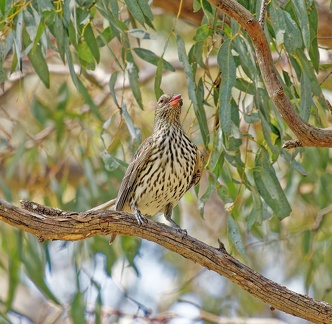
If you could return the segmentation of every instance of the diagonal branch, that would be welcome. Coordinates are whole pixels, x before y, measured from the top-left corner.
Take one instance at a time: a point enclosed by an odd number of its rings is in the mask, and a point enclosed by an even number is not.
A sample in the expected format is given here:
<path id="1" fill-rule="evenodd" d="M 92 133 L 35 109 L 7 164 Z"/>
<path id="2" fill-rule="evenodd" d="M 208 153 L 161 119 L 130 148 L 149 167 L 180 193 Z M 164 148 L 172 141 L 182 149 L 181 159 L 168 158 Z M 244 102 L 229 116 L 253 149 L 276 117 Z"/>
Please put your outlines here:
<path id="1" fill-rule="evenodd" d="M 132 214 L 116 211 L 96 211 L 80 213 L 76 212 L 68 212 L 26 201 L 22 201 L 23 209 L 17 207 L 0 198 L 0 220 L 10 225 L 37 236 L 40 241 L 49 240 L 79 240 L 98 235 L 108 235 L 112 233 L 132 236 L 136 236 L 150 240 L 201 265 L 206 268 L 212 270 L 234 282 L 252 295 L 257 297 L 275 309 L 318 323 L 332 323 L 332 306 L 324 302 L 317 301 L 305 295 L 296 293 L 270 280 L 251 269 L 229 255 L 221 243 L 219 248 L 212 247 L 190 236 L 184 237 L 172 228 L 168 226 L 148 220 L 144 226 L 139 226 L 136 219 Z"/>
<path id="2" fill-rule="evenodd" d="M 285 94 L 283 87 L 277 77 L 268 43 L 263 30 L 259 23 L 250 12 L 234 0 L 207 0 L 219 10 L 238 22 L 248 33 L 252 41 L 255 51 L 257 60 L 268 94 L 284 120 L 298 138 L 297 144 L 301 146 L 326 147 L 332 147 L 332 129 L 328 128 L 324 129 L 318 128 L 303 121 L 296 112 L 290 100 Z M 286 142 L 286 148 L 288 143 Z"/>

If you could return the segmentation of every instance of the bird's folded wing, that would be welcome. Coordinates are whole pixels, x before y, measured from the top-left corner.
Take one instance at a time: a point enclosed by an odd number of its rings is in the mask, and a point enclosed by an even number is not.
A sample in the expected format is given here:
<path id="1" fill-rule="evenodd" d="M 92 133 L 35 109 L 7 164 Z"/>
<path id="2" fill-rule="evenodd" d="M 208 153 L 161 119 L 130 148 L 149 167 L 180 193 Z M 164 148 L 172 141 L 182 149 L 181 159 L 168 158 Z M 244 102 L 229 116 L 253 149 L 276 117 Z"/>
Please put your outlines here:
<path id="1" fill-rule="evenodd" d="M 193 186 L 197 185 L 199 182 L 201 178 L 203 172 L 204 166 L 204 155 L 201 151 L 197 149 L 196 155 L 197 157 L 192 179 L 190 184 L 189 185 L 187 190 L 188 190 Z"/>
<path id="2" fill-rule="evenodd" d="M 127 169 L 119 190 L 115 207 L 115 209 L 119 211 L 123 210 L 125 204 L 126 204 L 129 193 L 134 189 L 139 174 L 146 166 L 146 164 L 152 153 L 152 148 L 153 140 L 150 136 L 141 144 L 133 158 L 132 162 L 129 165 Z"/>

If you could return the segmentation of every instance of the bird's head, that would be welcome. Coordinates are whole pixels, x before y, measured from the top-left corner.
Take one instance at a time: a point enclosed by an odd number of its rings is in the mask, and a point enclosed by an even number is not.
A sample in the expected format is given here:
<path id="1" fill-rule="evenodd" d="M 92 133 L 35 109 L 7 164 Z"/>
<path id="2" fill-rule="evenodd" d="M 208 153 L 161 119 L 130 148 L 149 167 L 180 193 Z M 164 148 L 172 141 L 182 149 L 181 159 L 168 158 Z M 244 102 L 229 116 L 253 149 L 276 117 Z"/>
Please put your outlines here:
<path id="1" fill-rule="evenodd" d="M 163 94 L 159 99 L 157 103 L 157 106 L 155 114 L 155 122 L 158 122 L 162 120 L 165 122 L 166 121 L 169 123 L 179 123 L 180 119 L 181 107 L 183 103 L 181 94 Z"/>

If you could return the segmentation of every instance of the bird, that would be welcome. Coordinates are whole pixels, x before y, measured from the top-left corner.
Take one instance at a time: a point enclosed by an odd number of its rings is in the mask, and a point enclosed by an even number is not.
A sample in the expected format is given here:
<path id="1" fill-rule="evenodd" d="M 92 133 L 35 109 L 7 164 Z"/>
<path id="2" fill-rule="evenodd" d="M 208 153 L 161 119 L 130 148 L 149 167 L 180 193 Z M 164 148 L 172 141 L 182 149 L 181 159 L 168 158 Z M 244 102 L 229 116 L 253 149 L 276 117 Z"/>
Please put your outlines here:
<path id="1" fill-rule="evenodd" d="M 172 227 L 186 236 L 186 230 L 182 230 L 180 226 L 171 218 L 173 209 L 188 190 L 199 183 L 204 167 L 204 155 L 190 139 L 183 129 L 180 120 L 181 108 L 183 104 L 182 94 L 162 94 L 156 105 L 153 133 L 143 141 L 132 158 L 121 183 L 115 203 L 115 210 L 134 214 L 139 225 L 143 225 L 145 221 L 144 217 L 163 213 L 167 221 L 171 223 Z M 91 210 L 107 209 L 115 200 L 111 200 Z M 111 244 L 114 240 L 116 235 L 114 233 L 109 240 Z"/>

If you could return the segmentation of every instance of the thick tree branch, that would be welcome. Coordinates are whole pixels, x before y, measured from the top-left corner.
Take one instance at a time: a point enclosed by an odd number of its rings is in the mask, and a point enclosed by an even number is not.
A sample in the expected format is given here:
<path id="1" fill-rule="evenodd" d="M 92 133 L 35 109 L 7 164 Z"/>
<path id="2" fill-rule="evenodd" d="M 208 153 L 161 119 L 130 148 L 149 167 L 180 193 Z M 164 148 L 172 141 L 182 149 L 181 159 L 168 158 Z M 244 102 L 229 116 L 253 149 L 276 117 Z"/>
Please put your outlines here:
<path id="1" fill-rule="evenodd" d="M 282 117 L 293 132 L 294 132 L 302 146 L 327 147 L 332 147 L 332 129 L 321 129 L 304 122 L 295 111 L 290 99 L 286 96 L 283 88 L 277 77 L 268 43 L 263 30 L 259 23 L 250 12 L 234 0 L 207 0 L 219 10 L 238 22 L 248 33 L 252 41 L 255 50 L 257 61 L 261 71 L 262 77 L 269 95 Z"/>
<path id="2" fill-rule="evenodd" d="M 257 297 L 274 308 L 293 315 L 318 323 L 332 323 L 332 306 L 324 302 L 317 301 L 307 296 L 296 293 L 266 278 L 243 264 L 227 253 L 222 244 L 219 248 L 212 247 L 189 236 L 184 237 L 169 226 L 148 220 L 144 226 L 139 226 L 136 219 L 133 215 L 116 211 L 97 211 L 80 213 L 76 212 L 66 212 L 56 209 L 25 201 L 21 202 L 25 209 L 19 208 L 0 198 L 0 220 L 22 230 L 37 236 L 40 241 L 49 240 L 67 240 L 71 241 L 80 240 L 97 235 L 108 235 L 112 233 L 141 237 L 150 240 L 199 264 L 208 269 L 212 270 L 236 283 L 252 295 Z"/>

